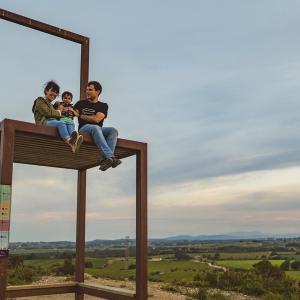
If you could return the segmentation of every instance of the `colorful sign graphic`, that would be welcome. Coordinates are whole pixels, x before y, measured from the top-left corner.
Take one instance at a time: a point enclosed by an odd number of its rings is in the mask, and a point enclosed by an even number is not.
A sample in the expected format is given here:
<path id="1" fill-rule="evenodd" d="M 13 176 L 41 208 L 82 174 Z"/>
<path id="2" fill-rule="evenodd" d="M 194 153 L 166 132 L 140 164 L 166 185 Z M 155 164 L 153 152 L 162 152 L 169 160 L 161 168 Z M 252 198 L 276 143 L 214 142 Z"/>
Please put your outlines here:
<path id="1" fill-rule="evenodd" d="M 7 185 L 0 185 L 0 250 L 8 250 L 9 244 L 9 233 L 10 219 L 11 199 L 11 186 Z"/>

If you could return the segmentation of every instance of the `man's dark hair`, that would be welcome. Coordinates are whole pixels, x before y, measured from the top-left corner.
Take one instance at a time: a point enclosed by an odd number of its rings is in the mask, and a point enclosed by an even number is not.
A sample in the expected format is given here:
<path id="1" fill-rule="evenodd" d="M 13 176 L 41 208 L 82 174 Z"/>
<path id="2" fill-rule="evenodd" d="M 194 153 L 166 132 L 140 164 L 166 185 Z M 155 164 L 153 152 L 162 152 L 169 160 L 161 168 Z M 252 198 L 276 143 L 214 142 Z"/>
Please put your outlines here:
<path id="1" fill-rule="evenodd" d="M 68 95 L 72 98 L 70 99 L 73 99 L 73 94 L 72 93 L 68 91 L 64 91 L 62 94 L 61 98 L 63 99 L 63 98 Z"/>
<path id="2" fill-rule="evenodd" d="M 60 89 L 59 85 L 54 81 L 52 80 L 50 81 L 45 84 L 44 93 L 46 96 L 46 92 L 51 89 L 52 89 L 52 91 L 57 93 L 58 95 L 60 90 Z"/>
<path id="3" fill-rule="evenodd" d="M 90 81 L 89 83 L 88 81 L 88 86 L 93 85 L 96 91 L 99 91 L 99 96 L 102 92 L 102 88 L 101 84 L 97 81 Z"/>

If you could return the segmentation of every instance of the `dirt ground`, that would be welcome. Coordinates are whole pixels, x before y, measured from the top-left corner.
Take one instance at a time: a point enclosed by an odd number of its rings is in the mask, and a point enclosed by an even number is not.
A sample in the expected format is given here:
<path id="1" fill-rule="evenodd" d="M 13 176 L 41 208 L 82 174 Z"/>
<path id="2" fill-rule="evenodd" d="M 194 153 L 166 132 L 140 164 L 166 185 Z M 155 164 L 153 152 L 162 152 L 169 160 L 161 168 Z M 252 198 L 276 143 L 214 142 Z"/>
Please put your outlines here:
<path id="1" fill-rule="evenodd" d="M 160 288 L 165 284 L 149 282 L 148 285 L 149 296 L 149 300 L 183 300 L 192 299 L 178 293 L 167 292 Z M 85 283 L 93 285 L 102 285 L 133 290 L 135 289 L 135 283 L 130 281 L 118 281 L 106 279 L 94 278 L 91 276 L 86 274 Z M 64 294 L 62 295 L 43 296 L 31 297 L 27 297 L 21 298 L 28 300 L 38 300 L 36 299 L 45 300 L 74 300 L 74 294 Z M 66 277 L 44 277 L 39 281 L 33 284 L 36 285 L 40 285 L 60 283 L 66 282 Z M 229 292 L 225 294 L 230 296 L 232 300 L 256 300 L 259 298 L 255 298 L 235 293 Z M 102 299 L 96 297 L 85 295 L 85 300 L 89 300 Z"/>

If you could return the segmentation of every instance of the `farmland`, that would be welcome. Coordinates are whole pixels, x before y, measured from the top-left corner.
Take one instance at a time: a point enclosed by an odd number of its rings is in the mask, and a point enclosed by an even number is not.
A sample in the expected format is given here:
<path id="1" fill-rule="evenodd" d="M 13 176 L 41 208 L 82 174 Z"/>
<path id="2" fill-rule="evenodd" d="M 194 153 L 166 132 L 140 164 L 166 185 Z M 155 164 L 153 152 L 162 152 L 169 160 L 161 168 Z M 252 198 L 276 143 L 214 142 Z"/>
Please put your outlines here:
<path id="1" fill-rule="evenodd" d="M 210 241 L 201 242 L 197 241 L 164 241 L 152 242 L 148 249 L 148 277 L 149 281 L 166 284 L 170 290 L 178 290 L 178 287 L 207 288 L 215 288 L 226 291 L 234 291 L 258 297 L 268 293 L 276 293 L 283 299 L 291 299 L 292 295 L 298 293 L 297 287 L 300 280 L 300 239 L 275 239 L 268 240 Z M 11 252 L 11 257 L 16 260 L 11 265 L 9 280 L 11 284 L 18 284 L 31 282 L 45 275 L 65 275 L 71 278 L 74 273 L 75 254 L 73 245 L 69 243 L 56 245 L 43 244 L 41 248 L 23 245 L 16 247 Z M 134 240 L 129 245 L 122 241 L 109 243 L 105 241 L 86 246 L 85 272 L 95 278 L 102 278 L 131 281 L 135 280 L 136 265 Z M 265 275 L 276 276 L 270 281 Z"/>

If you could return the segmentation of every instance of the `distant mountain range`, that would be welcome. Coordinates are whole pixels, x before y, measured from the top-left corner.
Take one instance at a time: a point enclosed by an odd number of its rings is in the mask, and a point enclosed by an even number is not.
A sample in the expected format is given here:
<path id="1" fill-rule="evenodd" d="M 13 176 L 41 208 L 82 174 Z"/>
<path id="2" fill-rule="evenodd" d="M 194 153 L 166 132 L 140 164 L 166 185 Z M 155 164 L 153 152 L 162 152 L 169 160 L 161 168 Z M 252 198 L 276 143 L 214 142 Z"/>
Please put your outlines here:
<path id="1" fill-rule="evenodd" d="M 162 240 L 175 241 L 184 240 L 191 241 L 195 241 L 220 240 L 230 240 L 251 239 L 259 239 L 280 238 L 295 238 L 300 237 L 300 233 L 272 233 L 252 232 L 234 232 L 230 233 L 220 234 L 212 235 L 214 234 L 208 235 L 199 235 L 195 236 L 187 235 L 183 235 L 173 236 L 161 239 Z"/>
<path id="2" fill-rule="evenodd" d="M 219 234 L 199 235 L 195 236 L 189 235 L 182 235 L 172 236 L 164 238 L 149 238 L 149 242 L 158 243 L 164 242 L 185 241 L 215 241 L 238 240 L 246 240 L 250 239 L 261 240 L 271 239 L 286 238 L 300 238 L 300 233 L 273 233 L 251 232 L 233 232 L 229 233 Z M 29 247 L 48 248 L 49 246 L 59 248 L 75 248 L 75 242 L 69 241 L 54 241 L 52 242 L 40 241 L 38 242 L 12 242 L 10 246 L 17 247 Z M 97 239 L 95 240 L 87 241 L 86 244 L 87 247 L 91 247 L 101 245 L 125 245 L 129 242 L 125 239 Z M 129 241 L 133 242 L 134 238 Z"/>

